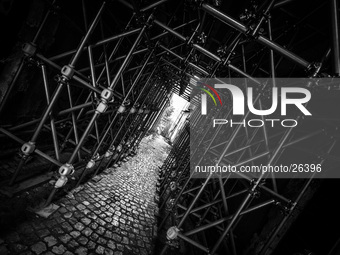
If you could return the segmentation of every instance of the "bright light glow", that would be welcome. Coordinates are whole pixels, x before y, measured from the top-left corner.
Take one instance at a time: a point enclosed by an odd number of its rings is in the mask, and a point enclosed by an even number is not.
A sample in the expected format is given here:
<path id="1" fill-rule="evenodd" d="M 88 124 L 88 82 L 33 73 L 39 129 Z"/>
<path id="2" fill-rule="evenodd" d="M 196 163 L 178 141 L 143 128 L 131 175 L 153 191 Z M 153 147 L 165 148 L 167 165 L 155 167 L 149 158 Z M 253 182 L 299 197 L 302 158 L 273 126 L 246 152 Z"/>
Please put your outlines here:
<path id="1" fill-rule="evenodd" d="M 172 121 L 175 121 L 180 113 L 183 109 L 184 107 L 188 102 L 186 100 L 174 93 L 171 98 L 172 104 L 174 108 L 174 111 L 171 116 Z"/>

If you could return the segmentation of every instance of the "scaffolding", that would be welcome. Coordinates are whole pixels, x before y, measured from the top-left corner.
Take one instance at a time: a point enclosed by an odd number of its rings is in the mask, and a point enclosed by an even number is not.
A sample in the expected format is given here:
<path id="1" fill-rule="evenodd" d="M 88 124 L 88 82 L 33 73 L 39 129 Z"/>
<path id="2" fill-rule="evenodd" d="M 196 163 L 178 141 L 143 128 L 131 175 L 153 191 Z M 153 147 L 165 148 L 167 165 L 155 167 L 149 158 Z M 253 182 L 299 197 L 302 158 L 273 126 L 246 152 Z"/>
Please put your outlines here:
<path id="1" fill-rule="evenodd" d="M 226 162 L 235 166 L 240 166 L 260 159 L 274 166 L 293 147 L 302 155 L 312 155 L 315 163 L 328 166 L 327 162 L 340 161 L 332 152 L 337 145 L 339 118 L 330 115 L 306 120 L 301 116 L 295 115 L 296 119 L 302 122 L 310 121 L 312 128 L 305 130 L 290 128 L 268 131 L 266 125 L 256 128 L 244 128 L 240 125 L 226 129 L 206 129 L 209 120 L 200 113 L 200 97 L 192 96 L 194 84 L 202 78 L 226 78 L 239 77 L 246 78 L 259 86 L 260 90 L 253 103 L 261 107 L 267 103 L 266 87 L 256 77 L 260 76 L 270 78 L 274 88 L 277 75 L 289 75 L 281 69 L 281 63 L 287 61 L 293 65 L 298 74 L 301 70 L 307 77 L 313 79 L 328 77 L 331 83 L 308 85 L 314 95 L 319 93 L 328 96 L 333 91 L 339 91 L 339 85 L 331 79 L 338 77 L 340 72 L 338 13 L 337 0 L 332 0 L 330 8 L 332 32 L 332 41 L 320 59 L 307 60 L 278 43 L 280 38 L 273 39 L 273 13 L 283 6 L 289 5 L 291 1 L 265 1 L 261 6 L 251 3 L 237 19 L 220 10 L 220 1 L 183 1 L 173 13 L 168 13 L 170 18 L 165 22 L 161 18 L 162 7 L 169 1 L 162 0 L 143 6 L 135 6 L 123 0 L 115 2 L 100 1 L 91 20 L 87 15 L 94 12 L 93 5 L 81 0 L 78 14 L 84 18 L 85 31 L 78 43 L 76 48 L 46 57 L 37 44 L 51 17 L 60 11 L 57 1 L 48 4 L 49 8 L 32 40 L 25 43 L 22 49 L 23 56 L 11 83 L 12 88 L 27 65 L 34 66 L 36 72 L 41 76 L 45 99 L 45 108 L 37 119 L 15 125 L 0 126 L 0 133 L 21 145 L 20 160 L 11 176 L 6 182 L 6 189 L 10 189 L 20 182 L 24 167 L 32 156 L 40 157 L 58 169 L 58 175 L 44 206 L 49 207 L 59 190 L 63 189 L 70 178 L 75 175 L 76 181 L 71 188 L 80 186 L 86 178 L 93 177 L 108 167 L 115 167 L 123 160 L 128 160 L 136 151 L 142 139 L 155 125 L 166 108 L 169 95 L 175 92 L 191 103 L 190 114 L 173 144 L 173 148 L 161 169 L 159 183 L 160 211 L 159 230 L 163 244 L 159 252 L 163 254 L 180 247 L 182 242 L 189 245 L 191 254 L 221 254 L 222 250 L 234 255 L 239 254 L 243 240 L 237 236 L 240 227 L 245 228 L 248 215 L 276 210 L 281 212 L 270 230 L 252 243 L 255 254 L 269 255 L 273 251 L 289 225 L 306 193 L 310 192 L 313 176 L 299 181 L 299 188 L 291 194 L 287 194 L 285 187 L 291 185 L 288 179 L 283 182 L 262 175 L 253 179 L 243 175 L 238 178 L 215 178 L 195 179 L 190 171 L 190 139 L 194 139 L 206 148 L 205 153 L 214 153 L 217 163 Z M 107 21 L 112 19 L 111 7 L 131 9 L 131 17 L 121 32 L 108 36 Z M 210 110 L 210 117 L 227 118 L 231 115 L 232 107 L 228 103 L 222 111 Z M 39 148 L 39 137 L 46 132 L 50 134 L 52 151 Z M 216 26 L 226 33 L 219 37 L 219 47 L 214 46 L 213 31 Z M 320 150 L 296 145 L 314 138 Z M 9 86 L 1 101 L 0 112 L 4 109 L 12 90 Z M 33 129 L 28 140 L 23 140 L 17 133 Z M 60 100 L 67 101 L 68 107 L 60 109 L 57 105 Z M 278 28 L 284 37 L 291 27 Z M 187 16 L 182 13 L 182 7 L 193 10 Z M 224 141 L 216 140 L 221 131 L 225 137 Z M 62 159 L 64 151 L 71 151 L 66 160 Z M 327 61 L 331 61 L 331 69 L 323 67 Z M 223 146 L 221 154 L 212 149 Z M 249 111 L 242 120 L 249 119 Z"/>

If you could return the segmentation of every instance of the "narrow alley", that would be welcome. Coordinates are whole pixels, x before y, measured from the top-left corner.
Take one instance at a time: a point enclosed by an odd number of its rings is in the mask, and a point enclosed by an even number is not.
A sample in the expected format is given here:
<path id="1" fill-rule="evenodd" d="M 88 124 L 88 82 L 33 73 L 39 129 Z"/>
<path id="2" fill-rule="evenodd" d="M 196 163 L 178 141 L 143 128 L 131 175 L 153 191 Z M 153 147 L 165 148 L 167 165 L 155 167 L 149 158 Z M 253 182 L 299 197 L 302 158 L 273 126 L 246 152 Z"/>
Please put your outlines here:
<path id="1" fill-rule="evenodd" d="M 109 168 L 99 175 L 98 182 L 92 181 L 86 183 L 56 202 L 61 208 L 46 219 L 27 212 L 27 220 L 12 228 L 10 232 L 0 239 L 0 254 L 67 254 L 112 254 L 116 255 L 129 254 L 151 254 L 154 246 L 154 239 L 156 235 L 156 224 L 155 213 L 157 213 L 157 204 L 155 200 L 157 176 L 157 172 L 168 153 L 170 147 L 164 140 L 162 136 L 148 136 L 142 141 L 137 155 L 115 169 Z"/>

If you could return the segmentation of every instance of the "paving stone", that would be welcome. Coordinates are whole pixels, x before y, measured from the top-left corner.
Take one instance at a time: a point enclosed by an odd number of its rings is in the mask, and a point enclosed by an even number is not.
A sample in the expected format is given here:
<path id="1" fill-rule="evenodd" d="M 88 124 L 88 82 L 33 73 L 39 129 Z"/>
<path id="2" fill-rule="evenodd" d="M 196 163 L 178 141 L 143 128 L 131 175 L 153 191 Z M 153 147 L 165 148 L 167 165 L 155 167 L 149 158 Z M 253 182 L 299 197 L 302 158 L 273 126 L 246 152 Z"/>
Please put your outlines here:
<path id="1" fill-rule="evenodd" d="M 92 204 L 91 204 L 87 206 L 90 210 L 94 210 L 95 208 L 96 207 Z"/>
<path id="2" fill-rule="evenodd" d="M 16 253 L 20 253 L 24 251 L 28 248 L 26 245 L 19 244 L 15 244 L 11 246 L 11 250 Z"/>
<path id="3" fill-rule="evenodd" d="M 107 224 L 104 220 L 98 219 L 97 218 L 97 223 L 102 226 L 105 226 Z"/>
<path id="4" fill-rule="evenodd" d="M 117 249 L 121 251 L 124 251 L 124 246 L 120 244 L 117 244 Z"/>
<path id="5" fill-rule="evenodd" d="M 116 242 L 120 242 L 122 238 L 122 237 L 115 233 L 114 232 L 112 236 L 113 240 L 115 240 Z"/>
<path id="6" fill-rule="evenodd" d="M 74 228 L 78 230 L 78 231 L 82 231 L 85 227 L 82 223 L 78 222 L 79 223 L 75 224 Z"/>
<path id="7" fill-rule="evenodd" d="M 90 251 L 91 250 L 95 249 L 96 245 L 93 241 L 89 241 L 87 245 L 87 247 Z"/>
<path id="8" fill-rule="evenodd" d="M 98 238 L 99 237 L 98 234 L 94 233 L 92 233 L 90 237 L 91 240 L 96 241 Z"/>
<path id="9" fill-rule="evenodd" d="M 65 232 L 62 228 L 58 227 L 54 227 L 52 230 L 52 232 L 58 235 L 59 234 L 64 234 Z"/>
<path id="10" fill-rule="evenodd" d="M 50 247 L 56 244 L 57 243 L 57 239 L 56 238 L 52 236 L 47 236 L 49 237 L 46 237 L 45 236 L 44 241 L 47 243 L 48 247 Z"/>
<path id="11" fill-rule="evenodd" d="M 105 248 L 104 247 L 99 245 L 99 247 L 98 245 L 95 252 L 98 254 L 104 254 Z"/>
<path id="12" fill-rule="evenodd" d="M 71 239 L 72 237 L 68 234 L 66 234 L 62 236 L 59 236 L 59 239 L 64 243 L 68 243 Z"/>
<path id="13" fill-rule="evenodd" d="M 74 199 L 70 199 L 71 204 L 75 205 L 79 202 L 78 201 Z"/>
<path id="14" fill-rule="evenodd" d="M 79 246 L 79 242 L 78 244 L 75 240 L 72 240 L 68 242 L 67 245 L 67 246 L 71 248 L 75 248 Z"/>
<path id="15" fill-rule="evenodd" d="M 55 254 L 64 254 L 67 249 L 66 249 L 64 245 L 60 245 L 58 246 L 54 246 L 52 250 Z"/>
<path id="16" fill-rule="evenodd" d="M 95 231 L 100 235 L 103 235 L 105 232 L 105 228 L 100 226 L 101 227 L 97 227 L 99 228 Z"/>
<path id="17" fill-rule="evenodd" d="M 140 240 L 137 241 L 138 246 L 143 247 L 144 247 L 144 242 Z"/>
<path id="18" fill-rule="evenodd" d="M 96 229 L 98 228 L 98 224 L 96 223 L 91 223 L 90 225 L 91 229 L 95 230 Z"/>
<path id="19" fill-rule="evenodd" d="M 96 218 L 98 218 L 97 215 L 98 217 L 101 212 L 100 210 L 95 210 L 93 211 L 96 215 Z"/>
<path id="20" fill-rule="evenodd" d="M 83 234 L 88 237 L 89 236 L 92 234 L 93 230 L 87 227 L 88 228 L 86 228 L 82 231 L 82 235 Z"/>
<path id="21" fill-rule="evenodd" d="M 71 224 L 73 226 L 78 223 L 78 219 L 74 217 L 73 217 L 68 220 L 69 224 Z"/>
<path id="22" fill-rule="evenodd" d="M 104 235 L 106 238 L 111 239 L 112 237 L 112 232 L 110 231 L 106 231 Z"/>
<path id="23" fill-rule="evenodd" d="M 99 237 L 97 241 L 98 245 L 99 244 L 105 245 L 107 242 L 107 240 L 101 237 Z"/>
<path id="24" fill-rule="evenodd" d="M 89 218 L 82 218 L 81 220 L 83 224 L 88 225 L 92 222 L 91 221 Z"/>
<path id="25" fill-rule="evenodd" d="M 129 241 L 127 237 L 123 237 L 122 243 L 127 244 L 129 244 Z"/>
<path id="26" fill-rule="evenodd" d="M 77 210 L 73 205 L 68 206 L 66 207 L 68 211 L 73 212 Z"/>
<path id="27" fill-rule="evenodd" d="M 106 248 L 105 247 L 104 254 L 107 255 L 113 255 L 114 254 L 113 250 Z"/>
<path id="28" fill-rule="evenodd" d="M 34 221 L 33 220 L 32 225 L 35 229 L 40 229 L 45 228 L 45 226 L 42 222 L 38 221 Z"/>
<path id="29" fill-rule="evenodd" d="M 31 250 L 36 254 L 40 254 L 47 250 L 46 246 L 43 242 L 39 242 L 37 243 L 32 246 L 31 245 Z"/>
<path id="30" fill-rule="evenodd" d="M 73 237 L 76 238 L 76 237 L 80 236 L 80 232 L 78 231 L 73 231 L 69 234 Z"/>
<path id="31" fill-rule="evenodd" d="M 77 240 L 80 244 L 85 246 L 87 243 L 89 239 L 83 236 L 79 237 Z"/>
<path id="32" fill-rule="evenodd" d="M 65 219 L 66 218 L 67 219 L 72 217 L 73 213 L 72 212 L 68 212 L 63 215 Z"/>
<path id="33" fill-rule="evenodd" d="M 83 213 L 80 211 L 76 211 L 73 213 L 73 217 L 79 219 L 81 219 L 83 217 Z"/>
<path id="34" fill-rule="evenodd" d="M 113 213 L 106 211 L 105 213 L 108 217 L 112 218 Z M 110 211 L 113 209 L 110 207 L 107 209 Z"/>
<path id="35" fill-rule="evenodd" d="M 108 247 L 114 250 L 116 248 L 115 243 L 111 240 L 109 240 L 107 244 Z"/>
<path id="36" fill-rule="evenodd" d="M 86 215 L 92 212 L 88 209 L 85 209 L 81 211 L 84 213 L 82 214 Z"/>
<path id="37" fill-rule="evenodd" d="M 109 223 L 112 221 L 112 218 L 108 217 L 107 216 L 104 220 Z"/>
<path id="38" fill-rule="evenodd" d="M 87 255 L 88 253 L 88 249 L 84 247 L 80 247 L 75 250 L 75 254 L 80 255 Z"/>
<path id="39" fill-rule="evenodd" d="M 141 250 L 140 248 L 140 254 L 143 255 L 148 255 L 148 254 L 147 250 L 142 248 Z"/>
<path id="40" fill-rule="evenodd" d="M 117 220 L 113 220 L 112 223 L 113 226 L 118 227 L 119 226 L 119 222 Z"/>
<path id="41" fill-rule="evenodd" d="M 60 207 L 58 211 L 63 214 L 67 212 L 68 212 L 66 208 L 64 207 Z"/>
<path id="42" fill-rule="evenodd" d="M 82 210 L 86 209 L 86 206 L 82 204 L 78 204 L 76 207 L 77 209 Z"/>
<path id="43" fill-rule="evenodd" d="M 45 225 L 49 228 L 53 228 L 54 226 L 58 224 L 56 220 L 54 219 L 50 219 L 50 220 L 45 222 Z"/>
<path id="44" fill-rule="evenodd" d="M 67 222 L 65 222 L 61 224 L 61 227 L 67 231 L 67 232 L 71 232 L 73 229 L 71 225 Z"/>

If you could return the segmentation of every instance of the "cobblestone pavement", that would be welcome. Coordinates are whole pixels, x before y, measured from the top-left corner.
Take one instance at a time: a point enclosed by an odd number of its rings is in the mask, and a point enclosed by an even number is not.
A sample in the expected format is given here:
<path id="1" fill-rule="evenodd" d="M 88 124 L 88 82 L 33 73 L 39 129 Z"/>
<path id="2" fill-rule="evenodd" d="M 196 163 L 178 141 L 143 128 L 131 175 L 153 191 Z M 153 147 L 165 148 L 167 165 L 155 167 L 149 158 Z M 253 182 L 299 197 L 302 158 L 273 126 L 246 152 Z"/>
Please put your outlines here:
<path id="1" fill-rule="evenodd" d="M 167 152 L 167 145 L 160 135 L 154 139 L 145 138 L 141 144 L 138 154 L 116 169 L 107 169 L 100 175 L 102 179 L 97 182 L 88 182 L 69 195 L 55 202 L 61 206 L 58 211 L 53 214 L 47 219 L 36 216 L 32 214 L 31 218 L 17 225 L 10 231 L 0 238 L 0 254 L 80 254 L 112 254 L 116 255 L 131 254 L 152 254 L 156 229 L 155 213 L 158 209 L 155 200 L 157 169 L 165 159 Z"/>

